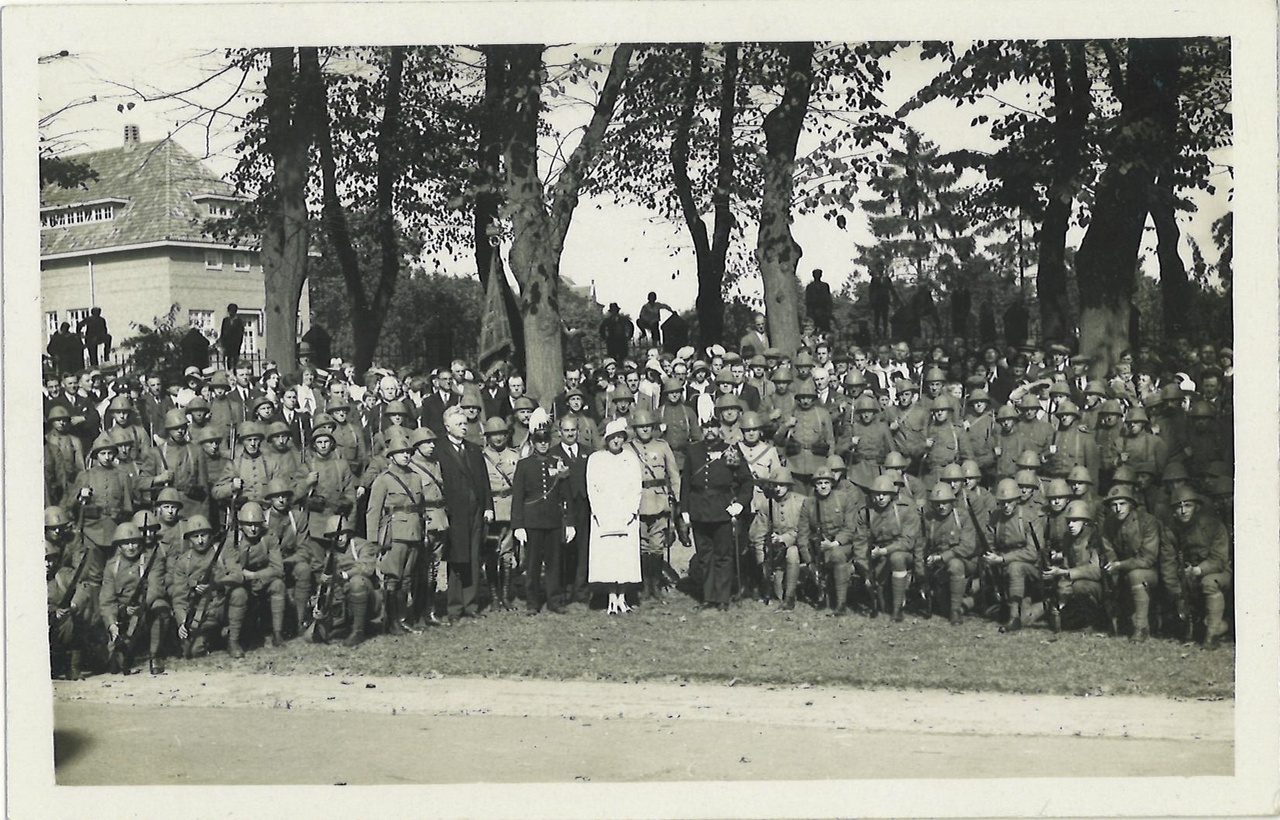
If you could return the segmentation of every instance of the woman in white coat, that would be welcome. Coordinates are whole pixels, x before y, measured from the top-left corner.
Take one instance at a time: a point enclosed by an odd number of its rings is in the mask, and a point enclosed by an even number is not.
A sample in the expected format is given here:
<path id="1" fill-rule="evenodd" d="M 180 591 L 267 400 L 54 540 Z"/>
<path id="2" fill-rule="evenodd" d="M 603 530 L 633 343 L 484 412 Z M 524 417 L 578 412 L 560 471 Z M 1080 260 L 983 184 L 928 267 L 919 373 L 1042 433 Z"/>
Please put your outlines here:
<path id="1" fill-rule="evenodd" d="M 604 448 L 590 455 L 586 469 L 587 494 L 592 516 L 588 549 L 588 582 L 607 586 L 609 593 L 608 614 L 618 614 L 630 611 L 624 600 L 623 585 L 641 583 L 639 512 L 642 494 L 642 467 L 634 451 L 624 447 L 628 431 L 626 419 L 616 419 L 607 425 L 604 432 Z"/>

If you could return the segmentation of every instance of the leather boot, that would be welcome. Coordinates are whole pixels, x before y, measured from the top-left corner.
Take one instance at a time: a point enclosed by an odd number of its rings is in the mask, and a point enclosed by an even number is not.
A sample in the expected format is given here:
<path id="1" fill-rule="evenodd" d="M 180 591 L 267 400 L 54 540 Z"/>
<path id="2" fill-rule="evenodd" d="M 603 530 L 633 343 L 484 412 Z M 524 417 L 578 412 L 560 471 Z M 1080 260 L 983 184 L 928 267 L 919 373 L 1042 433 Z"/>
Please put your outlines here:
<path id="1" fill-rule="evenodd" d="M 162 637 L 170 630 L 170 620 L 165 614 L 155 619 L 151 627 L 149 639 L 149 667 L 151 674 L 156 675 L 164 673 L 165 669 L 161 655 L 160 649 Z"/>
<path id="2" fill-rule="evenodd" d="M 427 577 L 423 592 L 422 613 L 422 623 L 429 627 L 436 627 L 441 626 L 443 622 L 435 613 L 435 598 L 439 567 L 439 563 L 431 560 L 428 564 Z"/>
<path id="3" fill-rule="evenodd" d="M 368 599 L 366 595 L 352 596 L 348 602 L 348 606 L 351 618 L 351 631 L 347 638 L 342 642 L 343 646 L 349 648 L 357 646 L 365 640 L 365 633 L 368 611 Z"/>
<path id="4" fill-rule="evenodd" d="M 83 662 L 83 652 L 80 650 L 71 650 L 69 662 L 70 666 L 69 677 L 70 680 L 82 680 L 85 676 L 82 666 Z"/>
<path id="5" fill-rule="evenodd" d="M 394 583 L 388 583 L 384 590 L 384 616 L 387 635 L 404 635 L 405 631 L 400 621 L 399 604 L 399 592 L 398 585 Z"/>
<path id="6" fill-rule="evenodd" d="M 310 603 L 311 590 L 309 584 L 304 585 L 300 580 L 295 585 L 293 592 L 293 600 L 296 613 L 297 633 L 302 634 L 310 624 L 312 613 Z"/>
<path id="7" fill-rule="evenodd" d="M 409 611 L 408 589 L 403 587 L 399 591 L 396 604 L 399 617 L 399 622 L 404 631 L 410 634 L 417 634 L 421 631 L 409 625 L 405 620 Z"/>
<path id="8" fill-rule="evenodd" d="M 240 659 L 245 657 L 245 653 L 239 642 L 239 630 L 235 630 L 230 633 L 228 637 L 228 652 L 231 658 L 236 659 Z"/>
<path id="9" fill-rule="evenodd" d="M 1022 616 L 1022 600 L 1011 600 L 1009 603 L 1009 619 L 1001 628 L 1001 632 L 1009 633 L 1019 631 L 1023 627 Z"/>

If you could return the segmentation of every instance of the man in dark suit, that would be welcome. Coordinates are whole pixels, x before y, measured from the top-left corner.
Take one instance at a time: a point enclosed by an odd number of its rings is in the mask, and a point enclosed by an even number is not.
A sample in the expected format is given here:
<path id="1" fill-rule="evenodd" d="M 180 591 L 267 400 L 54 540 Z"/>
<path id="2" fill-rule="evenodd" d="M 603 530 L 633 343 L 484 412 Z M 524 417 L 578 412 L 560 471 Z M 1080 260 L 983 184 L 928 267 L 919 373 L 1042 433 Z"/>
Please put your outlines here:
<path id="1" fill-rule="evenodd" d="M 451 371 L 445 368 L 440 368 L 437 373 L 435 378 L 436 386 L 435 392 L 423 399 L 422 406 L 421 426 L 429 427 L 440 437 L 444 437 L 443 414 L 448 407 L 457 405 L 460 397 L 453 390 L 453 377 Z"/>
<path id="2" fill-rule="evenodd" d="M 566 539 L 564 558 L 563 578 L 566 588 L 564 597 L 571 603 L 589 603 L 587 581 L 590 510 L 587 499 L 586 480 L 586 464 L 592 448 L 580 441 L 580 419 L 572 414 L 561 417 L 557 426 L 559 441 L 551 450 L 550 455 L 553 459 L 560 459 L 568 468 L 567 485 L 564 489 L 566 503 L 571 513 L 567 521 L 574 529 L 574 537 Z M 549 576 L 554 568 L 549 563 L 547 572 Z"/>
<path id="3" fill-rule="evenodd" d="M 445 440 L 437 452 L 441 472 L 445 507 L 450 515 L 446 555 L 448 578 L 447 602 L 449 623 L 454 624 L 460 617 L 477 617 L 476 604 L 480 559 L 480 548 L 486 524 L 494 519 L 494 505 L 481 448 L 465 440 L 467 417 L 461 407 L 453 406 L 444 411 L 442 420 L 445 432 Z"/>
<path id="4" fill-rule="evenodd" d="M 710 418 L 703 426 L 703 440 L 690 445 L 682 475 L 680 505 L 684 522 L 692 527 L 698 570 L 690 569 L 690 576 L 702 584 L 702 608 L 727 610 L 734 590 L 734 548 L 731 520 L 741 515 L 750 501 L 753 485 L 751 473 L 736 448 L 728 448 L 716 432 L 719 422 Z"/>

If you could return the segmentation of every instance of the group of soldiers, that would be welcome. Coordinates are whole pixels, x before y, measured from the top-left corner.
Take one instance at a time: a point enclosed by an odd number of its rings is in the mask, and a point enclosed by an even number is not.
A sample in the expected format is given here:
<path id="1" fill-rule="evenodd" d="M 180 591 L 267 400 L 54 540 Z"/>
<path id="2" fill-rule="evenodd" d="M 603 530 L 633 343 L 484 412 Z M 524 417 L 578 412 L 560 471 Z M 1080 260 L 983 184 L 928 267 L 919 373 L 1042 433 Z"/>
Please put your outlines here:
<path id="1" fill-rule="evenodd" d="M 586 458 L 621 434 L 643 469 L 638 510 L 642 580 L 626 597 L 662 601 L 677 584 L 711 612 L 748 598 L 794 610 L 799 600 L 839 617 L 857 609 L 902 621 L 905 611 L 992 619 L 1011 632 L 1044 618 L 1053 629 L 1095 626 L 1145 641 L 1152 630 L 1213 648 L 1229 633 L 1232 538 L 1232 421 L 1229 354 L 1177 370 L 1124 361 L 1103 381 L 1088 378 L 1089 362 L 1058 346 L 969 359 L 943 348 L 922 356 L 902 346 L 837 352 L 819 337 L 792 356 L 773 348 L 676 353 L 567 369 L 563 391 L 539 403 L 501 362 L 479 377 L 461 360 L 422 376 L 374 369 L 358 382 L 344 364 L 290 374 L 190 370 L 178 379 L 50 373 L 45 396 L 45 546 L 54 673 L 75 678 L 98 669 L 129 670 L 143 655 L 158 673 L 166 656 L 192 657 L 222 646 L 235 658 L 256 642 L 278 646 L 297 635 L 356 646 L 377 629 L 396 635 L 513 608 L 522 589 L 529 615 L 589 603 L 588 542 L 594 521 L 586 485 Z M 685 578 L 671 567 L 671 548 L 681 542 L 694 550 Z"/>

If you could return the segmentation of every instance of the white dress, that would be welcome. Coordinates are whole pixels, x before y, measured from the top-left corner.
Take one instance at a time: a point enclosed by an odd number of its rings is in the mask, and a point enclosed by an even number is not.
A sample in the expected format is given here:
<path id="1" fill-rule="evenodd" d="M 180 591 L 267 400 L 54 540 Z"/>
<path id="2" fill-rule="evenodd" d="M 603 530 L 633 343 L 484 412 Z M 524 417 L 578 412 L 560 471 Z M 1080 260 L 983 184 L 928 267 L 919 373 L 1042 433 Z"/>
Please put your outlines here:
<path id="1" fill-rule="evenodd" d="M 605 449 L 589 455 L 586 470 L 587 492 L 592 514 L 589 542 L 588 579 L 589 583 L 637 583 L 641 582 L 639 512 L 642 494 L 642 467 L 634 452 L 629 447 L 616 455 Z"/>

